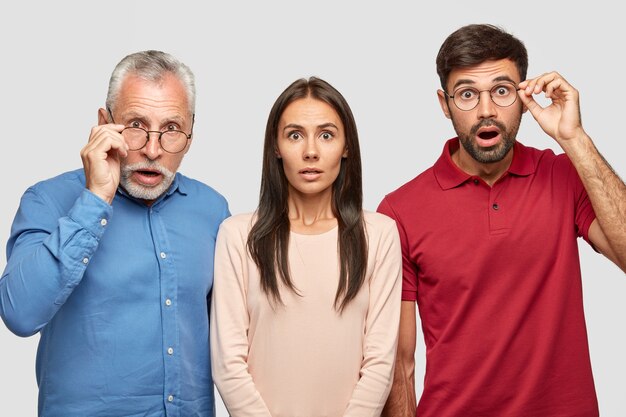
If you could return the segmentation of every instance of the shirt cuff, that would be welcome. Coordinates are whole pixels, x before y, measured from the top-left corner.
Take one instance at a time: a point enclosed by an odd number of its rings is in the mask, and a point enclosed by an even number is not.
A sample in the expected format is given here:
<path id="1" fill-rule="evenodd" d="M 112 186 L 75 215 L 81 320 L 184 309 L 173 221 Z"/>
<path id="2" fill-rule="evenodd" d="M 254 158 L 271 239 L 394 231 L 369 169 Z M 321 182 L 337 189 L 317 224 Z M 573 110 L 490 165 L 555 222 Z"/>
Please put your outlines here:
<path id="1" fill-rule="evenodd" d="M 77 199 L 68 214 L 68 217 L 83 227 L 99 240 L 103 235 L 109 220 L 112 216 L 113 210 L 112 206 L 108 204 L 89 190 L 85 189 Z"/>

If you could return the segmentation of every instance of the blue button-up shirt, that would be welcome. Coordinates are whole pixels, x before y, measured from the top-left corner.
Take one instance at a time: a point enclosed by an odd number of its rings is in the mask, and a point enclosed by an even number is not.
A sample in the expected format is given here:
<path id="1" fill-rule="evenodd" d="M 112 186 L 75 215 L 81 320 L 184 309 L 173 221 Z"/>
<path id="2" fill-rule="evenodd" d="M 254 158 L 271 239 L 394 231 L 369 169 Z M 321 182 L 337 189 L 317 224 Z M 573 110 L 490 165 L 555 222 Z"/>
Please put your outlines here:
<path id="1" fill-rule="evenodd" d="M 214 243 L 219 224 L 230 214 L 226 200 L 210 187 L 178 174 L 168 192 L 150 207 L 119 190 L 111 206 L 86 189 L 83 171 L 77 170 L 34 185 L 24 193 L 6 246 L 8 263 L 0 281 L 0 313 L 8 328 L 22 337 L 40 332 L 36 369 L 39 392 L 39 416 L 69 417 L 122 416 L 213 416 L 215 408 L 210 363 L 208 306 L 213 277 Z"/>

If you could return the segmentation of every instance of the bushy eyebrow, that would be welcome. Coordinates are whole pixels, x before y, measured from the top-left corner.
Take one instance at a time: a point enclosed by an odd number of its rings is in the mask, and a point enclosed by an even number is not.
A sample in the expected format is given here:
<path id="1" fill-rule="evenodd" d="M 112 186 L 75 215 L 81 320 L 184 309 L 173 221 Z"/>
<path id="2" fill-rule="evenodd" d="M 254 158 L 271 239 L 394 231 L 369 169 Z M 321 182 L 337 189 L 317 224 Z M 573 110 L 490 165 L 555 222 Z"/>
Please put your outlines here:
<path id="1" fill-rule="evenodd" d="M 458 79 L 451 90 L 455 91 L 459 86 L 468 84 L 469 85 L 475 85 L 476 83 L 474 80 L 470 79 Z M 516 82 L 507 75 L 503 75 L 496 77 L 491 81 L 495 83 L 503 81 L 512 82 L 510 83 L 516 84 Z"/>
<path id="2" fill-rule="evenodd" d="M 170 123 L 174 123 L 180 126 L 182 126 L 184 122 L 184 118 L 179 115 L 173 115 L 167 117 L 158 123 L 162 126 L 166 125 Z M 124 119 L 131 120 L 138 120 L 145 124 L 148 124 L 149 120 L 143 115 L 135 111 L 131 111 L 123 115 Z"/>

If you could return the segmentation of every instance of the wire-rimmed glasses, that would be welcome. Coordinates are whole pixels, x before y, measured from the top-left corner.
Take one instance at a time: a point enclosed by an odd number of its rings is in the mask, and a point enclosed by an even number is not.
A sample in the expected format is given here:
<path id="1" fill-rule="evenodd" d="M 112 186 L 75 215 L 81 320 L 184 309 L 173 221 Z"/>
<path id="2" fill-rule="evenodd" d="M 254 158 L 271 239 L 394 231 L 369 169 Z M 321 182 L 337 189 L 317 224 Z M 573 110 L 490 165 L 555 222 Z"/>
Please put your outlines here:
<path id="1" fill-rule="evenodd" d="M 151 131 L 140 127 L 128 126 L 123 129 L 121 133 L 128 145 L 130 151 L 136 151 L 141 149 L 148 143 L 151 133 L 157 133 L 160 146 L 166 152 L 173 154 L 179 153 L 185 149 L 188 141 L 192 137 L 192 133 L 188 134 L 182 131 L 173 129 L 162 131 Z M 106 108 L 109 114 L 113 123 L 115 123 L 110 109 Z M 192 127 L 193 125 L 193 118 L 192 116 Z"/>
<path id="2" fill-rule="evenodd" d="M 489 91 L 491 100 L 499 107 L 510 107 L 517 99 L 517 91 L 520 90 L 513 82 L 504 82 L 498 84 L 487 90 L 479 90 L 475 88 L 466 86 L 461 87 L 454 91 L 452 95 L 451 95 L 444 91 L 444 94 L 453 101 L 457 108 L 463 111 L 468 111 L 473 109 L 479 104 L 481 92 Z"/>

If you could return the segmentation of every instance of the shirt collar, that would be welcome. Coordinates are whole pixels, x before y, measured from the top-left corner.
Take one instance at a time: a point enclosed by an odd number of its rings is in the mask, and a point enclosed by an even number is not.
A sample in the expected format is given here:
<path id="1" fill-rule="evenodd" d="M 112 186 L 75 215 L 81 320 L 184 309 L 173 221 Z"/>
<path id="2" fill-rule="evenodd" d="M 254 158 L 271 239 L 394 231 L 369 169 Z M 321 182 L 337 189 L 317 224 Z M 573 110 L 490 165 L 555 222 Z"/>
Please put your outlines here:
<path id="1" fill-rule="evenodd" d="M 447 141 L 444 146 L 443 152 L 433 167 L 434 174 L 438 183 L 443 190 L 447 190 L 458 186 L 471 179 L 473 176 L 463 171 L 452 161 L 451 154 L 460 148 L 458 136 Z M 527 147 L 516 141 L 513 148 L 513 156 L 511 164 L 506 172 L 513 175 L 520 176 L 528 176 L 535 172 L 536 165 Z"/>

